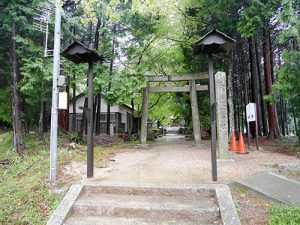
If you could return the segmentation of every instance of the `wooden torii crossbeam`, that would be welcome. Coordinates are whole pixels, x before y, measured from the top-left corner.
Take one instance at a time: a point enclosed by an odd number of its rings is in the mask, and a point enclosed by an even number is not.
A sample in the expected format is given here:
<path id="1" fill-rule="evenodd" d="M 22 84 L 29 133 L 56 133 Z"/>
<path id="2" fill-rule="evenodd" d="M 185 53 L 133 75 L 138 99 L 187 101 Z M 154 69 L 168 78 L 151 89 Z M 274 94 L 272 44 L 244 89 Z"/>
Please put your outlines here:
<path id="1" fill-rule="evenodd" d="M 154 75 L 147 75 L 148 81 L 149 81 L 147 87 L 144 88 L 143 93 L 143 105 L 141 123 L 141 132 L 140 141 L 142 145 L 145 145 L 147 140 L 147 131 L 148 113 L 148 109 L 149 93 L 163 93 L 167 92 L 171 93 L 180 92 L 190 92 L 191 104 L 193 123 L 194 139 L 196 145 L 200 145 L 201 140 L 200 121 L 199 117 L 197 95 L 197 91 L 207 91 L 209 86 L 205 85 L 196 84 L 196 80 L 201 80 L 208 79 L 208 73 L 202 72 L 201 73 L 170 76 Z M 159 87 L 150 87 L 149 82 L 175 82 L 177 81 L 189 81 L 189 85 L 187 85 L 180 87 L 173 86 Z"/>
<path id="2" fill-rule="evenodd" d="M 168 75 L 146 75 L 147 79 L 148 77 L 149 82 L 158 82 L 179 81 L 183 81 L 198 80 L 202 80 L 207 79 L 209 78 L 208 73 L 204 72 L 200 72 L 202 73 L 191 74 L 177 75 L 172 76 Z"/>

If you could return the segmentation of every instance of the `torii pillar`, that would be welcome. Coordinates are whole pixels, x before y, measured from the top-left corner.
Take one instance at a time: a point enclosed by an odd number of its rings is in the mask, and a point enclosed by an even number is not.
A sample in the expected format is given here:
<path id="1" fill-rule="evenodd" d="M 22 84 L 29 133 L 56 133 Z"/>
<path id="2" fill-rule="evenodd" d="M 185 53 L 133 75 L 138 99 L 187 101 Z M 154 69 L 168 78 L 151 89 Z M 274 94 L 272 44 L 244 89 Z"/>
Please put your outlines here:
<path id="1" fill-rule="evenodd" d="M 197 147 L 199 147 L 201 143 L 201 133 L 199 116 L 198 105 L 196 88 L 196 84 L 195 80 L 191 80 L 193 81 L 190 81 L 190 94 L 191 104 L 192 114 L 193 130 L 195 145 Z"/>
<path id="2" fill-rule="evenodd" d="M 146 87 L 143 90 L 143 98 L 142 113 L 141 124 L 140 141 L 141 145 L 146 145 L 147 138 L 148 126 L 147 127 L 148 119 L 148 111 L 149 93 L 149 82 Z"/>

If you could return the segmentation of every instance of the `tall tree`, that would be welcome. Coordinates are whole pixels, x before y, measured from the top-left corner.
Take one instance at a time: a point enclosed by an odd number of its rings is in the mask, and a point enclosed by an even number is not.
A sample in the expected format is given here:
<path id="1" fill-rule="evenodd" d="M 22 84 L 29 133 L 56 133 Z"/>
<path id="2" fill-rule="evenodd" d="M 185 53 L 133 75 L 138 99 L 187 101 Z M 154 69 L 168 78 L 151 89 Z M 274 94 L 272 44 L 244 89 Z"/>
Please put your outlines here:
<path id="1" fill-rule="evenodd" d="M 14 139 L 13 137 L 14 142 L 14 146 L 20 156 L 23 156 L 25 148 L 23 139 L 21 123 L 20 99 L 19 86 L 19 61 L 17 53 L 17 44 L 15 39 L 17 35 L 17 31 L 16 22 L 14 21 L 12 22 L 11 43 L 11 51 L 10 56 L 11 60 L 11 64 L 12 86 L 12 96 L 13 100 L 12 105 L 13 121 Z"/>

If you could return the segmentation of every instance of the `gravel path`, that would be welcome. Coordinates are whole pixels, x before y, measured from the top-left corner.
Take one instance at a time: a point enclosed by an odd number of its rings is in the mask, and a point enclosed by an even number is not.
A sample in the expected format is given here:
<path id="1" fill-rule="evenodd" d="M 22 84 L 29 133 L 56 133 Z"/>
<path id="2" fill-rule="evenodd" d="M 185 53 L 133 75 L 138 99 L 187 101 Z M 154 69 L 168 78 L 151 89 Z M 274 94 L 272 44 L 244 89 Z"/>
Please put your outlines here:
<path id="1" fill-rule="evenodd" d="M 203 141 L 204 147 L 200 149 L 192 146 L 193 142 L 185 140 L 183 136 L 173 135 L 168 135 L 150 144 L 147 150 L 136 149 L 136 151 L 132 151 L 119 153 L 114 157 L 115 162 L 111 162 L 108 168 L 95 170 L 95 181 L 103 181 L 101 183 L 118 184 L 189 184 L 212 183 L 211 178 L 210 143 L 210 141 Z M 272 153 L 268 151 L 261 151 L 251 150 L 248 155 L 238 155 L 235 153 L 230 153 L 231 157 L 235 162 L 218 162 L 218 183 L 229 183 L 233 181 L 243 179 L 262 171 L 270 171 L 274 170 L 273 166 L 277 164 L 296 162 L 300 163 L 300 159 L 293 156 L 288 156 L 277 153 Z"/>

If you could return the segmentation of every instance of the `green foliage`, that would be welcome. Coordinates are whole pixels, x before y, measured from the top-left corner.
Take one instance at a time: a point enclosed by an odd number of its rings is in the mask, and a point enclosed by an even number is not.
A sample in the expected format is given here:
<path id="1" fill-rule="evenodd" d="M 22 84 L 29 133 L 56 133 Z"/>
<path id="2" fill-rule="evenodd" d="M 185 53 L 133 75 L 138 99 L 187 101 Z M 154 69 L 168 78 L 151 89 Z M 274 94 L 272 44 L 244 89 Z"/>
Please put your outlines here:
<path id="1" fill-rule="evenodd" d="M 153 120 L 159 120 L 163 126 L 170 124 L 174 120 L 178 120 L 182 119 L 178 117 L 183 116 L 180 113 L 181 107 L 180 107 L 175 94 L 171 94 L 168 93 L 164 94 L 151 94 L 150 97 L 150 103 L 149 105 L 151 108 L 149 112 L 149 118 Z"/>
<path id="2" fill-rule="evenodd" d="M 237 25 L 238 25 L 238 30 L 242 36 L 243 37 L 250 37 L 256 34 L 261 28 L 266 27 L 270 20 L 274 15 L 276 10 L 280 7 L 280 2 L 282 1 L 276 0 L 269 0 L 265 1 L 257 0 L 251 0 L 248 4 L 240 9 L 241 18 L 240 19 Z"/>
<path id="3" fill-rule="evenodd" d="M 279 38 L 280 43 L 290 46 L 284 50 L 281 56 L 282 57 L 283 65 L 278 69 L 278 73 L 277 82 L 273 86 L 275 91 L 279 91 L 283 98 L 289 100 L 293 114 L 299 119 L 300 117 L 300 63 L 300 54 L 299 50 L 300 46 L 300 31 L 299 8 L 299 4 L 296 4 L 296 1 L 292 0 L 284 0 L 283 3 L 283 7 L 281 12 L 278 16 L 278 19 L 282 25 L 285 29 L 281 30 Z M 298 129 L 297 135 L 300 140 L 300 133 Z"/>
<path id="4" fill-rule="evenodd" d="M 83 139 L 79 137 L 78 132 L 68 132 L 67 137 L 69 142 L 73 142 L 81 144 L 86 144 L 86 139 Z"/>
<path id="5" fill-rule="evenodd" d="M 238 22 L 238 29 L 241 34 L 245 37 L 249 37 L 253 35 L 257 30 L 264 26 L 267 17 L 270 17 L 269 13 L 270 13 L 268 6 L 260 1 L 261 0 L 250 0 L 250 5 L 242 10 L 241 15 L 242 19 Z"/>
<path id="6" fill-rule="evenodd" d="M 10 100 L 11 98 L 11 94 L 9 89 L 0 89 L 0 121 L 5 121 L 3 122 L 11 123 L 12 119 L 11 108 L 11 104 Z"/>
<path id="7" fill-rule="evenodd" d="M 273 206 L 267 210 L 270 216 L 269 223 L 271 225 L 296 225 L 300 224 L 300 208 L 298 207 L 288 206 L 276 205 L 278 206 Z"/>
<path id="8" fill-rule="evenodd" d="M 0 135 L 0 139 L 1 153 L 5 152 L 5 155 L 1 157 L 9 160 L 9 165 L 6 167 L 0 167 L 0 192 L 1 196 L 5 196 L 0 199 L 0 224 L 45 224 L 48 216 L 58 205 L 62 197 L 50 192 L 49 191 L 46 181 L 49 173 L 49 158 L 48 143 L 43 143 L 38 141 L 38 137 L 35 135 L 26 136 L 27 150 L 26 156 L 22 159 L 15 152 L 11 150 L 12 141 L 11 143 L 12 133 L 5 133 Z M 58 165 L 64 165 L 69 159 L 69 155 L 66 151 L 58 150 Z M 7 140 L 10 140 L 10 145 L 8 145 Z"/>
<path id="9" fill-rule="evenodd" d="M 11 132 L 0 133 L 0 160 L 6 158 L 7 154 L 9 154 L 10 151 L 13 147 L 13 133 Z"/>
<path id="10" fill-rule="evenodd" d="M 41 101 L 46 101 L 51 91 L 52 69 L 52 64 L 49 59 L 45 58 L 31 57 L 33 58 L 23 58 L 23 64 L 21 68 L 21 72 L 23 76 L 21 84 L 21 92 L 26 96 L 26 100 L 29 104 L 33 105 L 38 103 Z"/>

